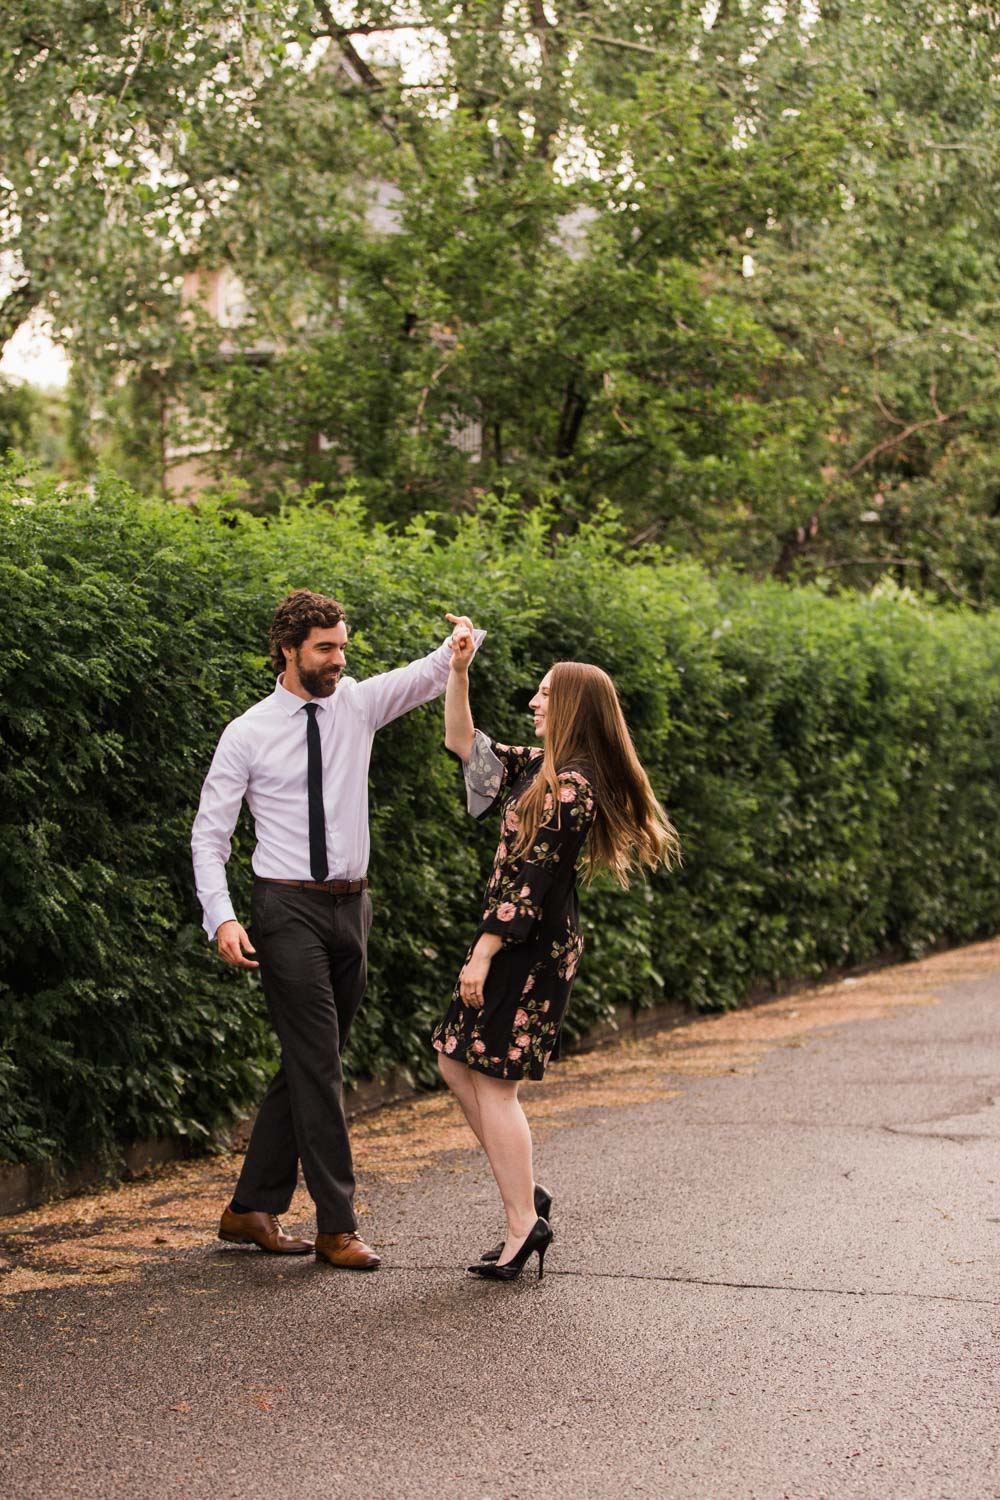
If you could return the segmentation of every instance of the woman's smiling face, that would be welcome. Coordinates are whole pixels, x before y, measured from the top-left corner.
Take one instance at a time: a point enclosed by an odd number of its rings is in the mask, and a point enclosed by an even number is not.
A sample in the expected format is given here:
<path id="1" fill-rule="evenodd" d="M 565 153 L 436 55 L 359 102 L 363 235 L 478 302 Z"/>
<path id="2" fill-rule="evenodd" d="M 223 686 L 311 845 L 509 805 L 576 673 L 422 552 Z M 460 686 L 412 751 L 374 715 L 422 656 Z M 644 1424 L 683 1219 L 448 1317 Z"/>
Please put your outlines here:
<path id="1" fill-rule="evenodd" d="M 538 738 L 543 739 L 545 735 L 551 675 L 551 671 L 542 678 L 536 693 L 530 702 L 529 707 L 533 714 L 535 734 Z"/>

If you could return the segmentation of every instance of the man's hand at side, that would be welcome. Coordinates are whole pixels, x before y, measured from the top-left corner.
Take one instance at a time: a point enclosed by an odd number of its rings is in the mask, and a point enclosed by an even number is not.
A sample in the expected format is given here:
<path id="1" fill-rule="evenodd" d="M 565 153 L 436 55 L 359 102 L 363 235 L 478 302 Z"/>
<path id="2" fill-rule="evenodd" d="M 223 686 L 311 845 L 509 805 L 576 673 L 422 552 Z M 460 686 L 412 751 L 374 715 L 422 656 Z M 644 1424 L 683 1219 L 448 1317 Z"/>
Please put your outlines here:
<path id="1" fill-rule="evenodd" d="M 221 924 L 217 931 L 216 937 L 219 954 L 230 966 L 253 968 L 259 967 L 258 963 L 243 956 L 245 952 L 252 954 L 256 951 L 250 942 L 248 934 L 238 921 L 231 919 Z"/>

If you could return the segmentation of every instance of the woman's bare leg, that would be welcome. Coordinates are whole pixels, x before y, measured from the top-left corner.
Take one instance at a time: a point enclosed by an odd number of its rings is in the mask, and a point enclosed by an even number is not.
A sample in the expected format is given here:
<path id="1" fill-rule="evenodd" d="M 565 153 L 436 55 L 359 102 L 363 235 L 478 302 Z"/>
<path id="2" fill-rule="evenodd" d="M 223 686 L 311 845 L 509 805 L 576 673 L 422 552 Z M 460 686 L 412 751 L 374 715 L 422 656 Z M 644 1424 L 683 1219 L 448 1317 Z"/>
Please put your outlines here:
<path id="1" fill-rule="evenodd" d="M 438 1066 L 442 1077 L 456 1098 L 470 1127 L 480 1144 L 485 1147 L 480 1121 L 479 1108 L 471 1069 L 440 1051 L 438 1055 Z"/>
<path id="2" fill-rule="evenodd" d="M 518 1098 L 518 1081 L 503 1080 L 469 1069 L 476 1096 L 481 1139 L 502 1197 L 507 1220 L 507 1232 L 499 1263 L 504 1265 L 516 1252 L 536 1222 L 531 1136 L 529 1126 Z"/>

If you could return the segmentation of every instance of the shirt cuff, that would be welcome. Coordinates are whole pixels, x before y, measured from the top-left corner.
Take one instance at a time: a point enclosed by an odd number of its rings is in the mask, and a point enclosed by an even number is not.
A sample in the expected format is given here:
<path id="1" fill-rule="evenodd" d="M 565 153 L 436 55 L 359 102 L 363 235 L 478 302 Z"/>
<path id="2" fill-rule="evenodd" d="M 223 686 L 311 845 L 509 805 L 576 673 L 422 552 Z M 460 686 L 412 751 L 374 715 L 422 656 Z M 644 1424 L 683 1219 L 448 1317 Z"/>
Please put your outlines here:
<path id="1" fill-rule="evenodd" d="M 212 904 L 211 909 L 205 909 L 203 924 L 210 944 L 215 940 L 219 928 L 225 921 L 237 920 L 234 908 L 230 900 L 226 899 Z"/>

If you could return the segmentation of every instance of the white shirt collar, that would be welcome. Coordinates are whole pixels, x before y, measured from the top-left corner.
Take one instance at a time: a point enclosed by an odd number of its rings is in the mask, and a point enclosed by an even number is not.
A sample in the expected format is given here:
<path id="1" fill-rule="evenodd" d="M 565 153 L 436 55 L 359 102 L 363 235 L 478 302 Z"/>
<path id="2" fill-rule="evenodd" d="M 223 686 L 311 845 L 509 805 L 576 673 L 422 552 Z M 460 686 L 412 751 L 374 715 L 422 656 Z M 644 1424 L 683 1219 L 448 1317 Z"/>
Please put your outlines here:
<path id="1" fill-rule="evenodd" d="M 304 708 L 309 701 L 316 703 L 318 707 L 326 709 L 329 699 L 315 698 L 308 700 L 304 700 L 284 687 L 283 680 L 283 673 L 276 680 L 273 696 L 278 706 L 289 716 Z"/>

